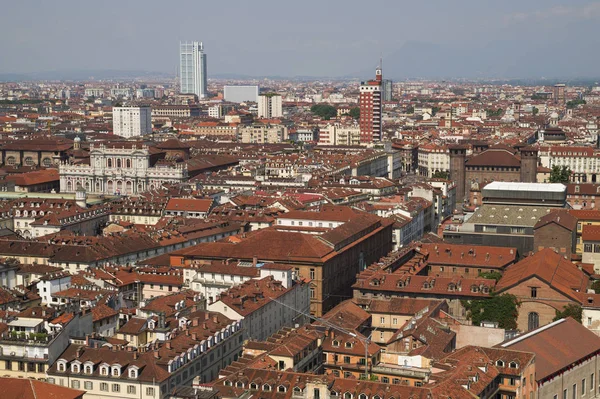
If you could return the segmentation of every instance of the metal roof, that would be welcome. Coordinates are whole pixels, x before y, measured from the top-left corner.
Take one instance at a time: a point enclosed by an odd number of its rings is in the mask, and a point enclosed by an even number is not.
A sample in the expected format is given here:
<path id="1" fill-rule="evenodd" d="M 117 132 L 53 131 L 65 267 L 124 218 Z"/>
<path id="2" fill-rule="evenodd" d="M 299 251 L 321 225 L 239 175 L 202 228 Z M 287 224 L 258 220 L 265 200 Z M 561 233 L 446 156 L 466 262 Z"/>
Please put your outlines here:
<path id="1" fill-rule="evenodd" d="M 533 183 L 511 182 L 505 182 L 495 181 L 488 184 L 483 188 L 487 190 L 520 191 L 548 192 L 566 192 L 566 186 L 561 183 Z"/>

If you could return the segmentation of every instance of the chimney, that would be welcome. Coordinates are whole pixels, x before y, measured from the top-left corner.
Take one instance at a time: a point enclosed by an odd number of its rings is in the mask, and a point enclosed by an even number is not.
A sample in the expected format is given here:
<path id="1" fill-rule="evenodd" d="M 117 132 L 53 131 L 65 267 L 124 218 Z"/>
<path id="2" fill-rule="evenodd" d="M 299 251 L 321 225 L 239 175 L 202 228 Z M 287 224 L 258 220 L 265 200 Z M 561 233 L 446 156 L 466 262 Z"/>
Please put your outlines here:
<path id="1" fill-rule="evenodd" d="M 191 338 L 192 336 L 192 340 L 196 341 L 197 339 L 197 335 L 194 331 L 194 333 L 192 333 Z"/>
<path id="2" fill-rule="evenodd" d="M 138 359 L 138 353 L 137 351 L 133 351 L 133 359 L 136 360 Z"/>
<path id="3" fill-rule="evenodd" d="M 256 267 L 256 266 L 258 262 L 257 256 L 255 255 L 254 254 L 252 262 L 254 267 Z"/>
<path id="4" fill-rule="evenodd" d="M 159 353 L 158 350 L 155 350 L 154 352 L 154 356 L 156 359 L 160 359 Z"/>
<path id="5" fill-rule="evenodd" d="M 166 343 L 166 347 L 167 349 L 171 349 L 171 341 L 167 341 Z"/>
<path id="6" fill-rule="evenodd" d="M 198 326 L 199 322 L 199 319 L 198 318 L 194 318 L 192 321 L 192 326 L 194 327 Z"/>
<path id="7" fill-rule="evenodd" d="M 76 351 L 76 358 L 80 358 L 80 357 L 82 353 L 82 347 L 78 347 Z"/>
<path id="8" fill-rule="evenodd" d="M 209 319 L 209 315 L 207 311 L 204 315 L 205 316 L 205 320 L 208 320 Z"/>
<path id="9" fill-rule="evenodd" d="M 213 322 L 216 323 L 218 322 L 218 319 L 216 315 L 214 315 L 213 318 Z"/>

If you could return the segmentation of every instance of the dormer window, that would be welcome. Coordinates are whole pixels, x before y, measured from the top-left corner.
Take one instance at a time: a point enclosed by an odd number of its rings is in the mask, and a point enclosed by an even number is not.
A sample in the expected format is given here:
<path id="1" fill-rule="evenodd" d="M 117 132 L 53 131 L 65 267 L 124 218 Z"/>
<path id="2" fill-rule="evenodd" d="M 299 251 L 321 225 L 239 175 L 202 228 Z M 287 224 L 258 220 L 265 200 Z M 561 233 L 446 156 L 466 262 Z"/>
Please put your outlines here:
<path id="1" fill-rule="evenodd" d="M 353 395 L 349 392 L 345 392 L 343 396 L 343 399 L 352 399 Z"/>
<path id="2" fill-rule="evenodd" d="M 359 393 L 358 399 L 368 399 L 368 396 L 366 394 L 362 393 L 360 395 Z"/>
<path id="3" fill-rule="evenodd" d="M 496 365 L 496 366 L 500 367 L 504 367 L 505 365 L 505 364 L 503 360 L 497 360 Z"/>
<path id="4" fill-rule="evenodd" d="M 85 374 L 92 374 L 93 372 L 93 366 L 89 365 L 85 365 L 84 370 Z"/>
<path id="5" fill-rule="evenodd" d="M 73 363 L 71 366 L 71 372 L 74 373 L 80 373 L 81 368 L 80 364 L 76 363 Z"/>
<path id="6" fill-rule="evenodd" d="M 225 380 L 224 385 L 227 386 L 232 386 L 232 382 L 228 380 Z"/>
<path id="7" fill-rule="evenodd" d="M 268 392 L 272 389 L 271 388 L 269 384 L 264 384 L 263 387 L 263 391 Z"/>
<path id="8" fill-rule="evenodd" d="M 236 381 L 236 387 L 239 388 L 244 388 L 244 383 L 242 381 L 238 381 L 237 383 Z"/>
<path id="9" fill-rule="evenodd" d="M 345 345 L 346 348 L 352 348 L 353 346 L 354 345 L 350 342 L 346 342 Z"/>
<path id="10" fill-rule="evenodd" d="M 281 385 L 279 386 L 278 387 L 278 392 L 283 393 L 285 393 L 287 390 L 285 386 Z"/>
<path id="11" fill-rule="evenodd" d="M 293 395 L 296 396 L 301 396 L 302 394 L 302 389 L 296 386 L 296 387 L 293 388 Z"/>
<path id="12" fill-rule="evenodd" d="M 129 369 L 128 376 L 129 378 L 136 379 L 138 376 L 138 371 L 137 367 L 133 367 Z"/>
<path id="13" fill-rule="evenodd" d="M 514 369 L 518 368 L 518 363 L 517 363 L 513 361 L 514 362 L 510 362 L 509 364 L 509 368 L 513 368 Z"/>
<path id="14" fill-rule="evenodd" d="M 109 367 L 107 366 L 101 366 L 100 369 L 100 374 L 104 376 L 108 376 L 109 372 Z"/>
<path id="15" fill-rule="evenodd" d="M 252 390 L 256 390 L 258 389 L 258 385 L 256 383 L 252 382 L 250 385 L 250 389 Z"/>
<path id="16" fill-rule="evenodd" d="M 339 341 L 335 340 L 334 341 L 333 339 L 332 344 L 334 347 L 339 347 Z"/>
<path id="17" fill-rule="evenodd" d="M 66 362 L 62 361 L 57 363 L 57 370 L 60 372 L 65 372 L 66 370 Z"/>
<path id="18" fill-rule="evenodd" d="M 471 286 L 471 291 L 472 293 L 476 293 L 480 290 L 479 289 L 476 285 L 472 285 L 474 286 Z"/>
<path id="19" fill-rule="evenodd" d="M 113 366 L 111 371 L 111 375 L 115 377 L 119 377 L 121 373 L 120 371 L 120 367 L 116 366 Z"/>

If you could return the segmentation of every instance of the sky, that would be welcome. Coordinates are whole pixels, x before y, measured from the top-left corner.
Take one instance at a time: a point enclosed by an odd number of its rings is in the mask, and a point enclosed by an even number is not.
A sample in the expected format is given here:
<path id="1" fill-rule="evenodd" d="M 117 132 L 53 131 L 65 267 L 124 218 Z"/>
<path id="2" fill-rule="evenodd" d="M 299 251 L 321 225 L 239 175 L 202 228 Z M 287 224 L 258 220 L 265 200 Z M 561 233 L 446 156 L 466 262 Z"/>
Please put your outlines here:
<path id="1" fill-rule="evenodd" d="M 384 75 L 396 78 L 435 77 L 501 77 L 505 78 L 554 77 L 600 77 L 600 1 L 570 0 L 566 1 L 546 0 L 461 1 L 345 0 L 233 0 L 211 1 L 105 0 L 99 1 L 63 0 L 4 1 L 0 18 L 0 74 L 80 70 L 127 70 L 177 73 L 179 41 L 203 41 L 208 60 L 208 75 L 240 74 L 252 76 L 370 76 L 383 55 Z"/>

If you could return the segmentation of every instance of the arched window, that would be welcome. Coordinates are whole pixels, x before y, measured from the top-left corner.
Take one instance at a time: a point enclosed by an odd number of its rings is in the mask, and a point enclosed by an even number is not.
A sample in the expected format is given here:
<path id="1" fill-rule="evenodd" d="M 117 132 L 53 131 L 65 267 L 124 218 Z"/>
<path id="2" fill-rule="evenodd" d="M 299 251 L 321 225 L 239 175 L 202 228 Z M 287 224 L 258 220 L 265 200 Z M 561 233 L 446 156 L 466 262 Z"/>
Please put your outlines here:
<path id="1" fill-rule="evenodd" d="M 52 160 L 49 158 L 47 157 L 42 160 L 42 164 L 44 167 L 48 167 L 52 166 Z"/>
<path id="2" fill-rule="evenodd" d="M 130 159 L 126 159 L 126 168 L 131 168 L 131 161 Z"/>
<path id="3" fill-rule="evenodd" d="M 528 330 L 530 331 L 535 329 L 539 327 L 539 317 L 538 313 L 534 312 L 530 312 L 528 315 Z"/>
<path id="4" fill-rule="evenodd" d="M 107 160 L 107 167 L 111 168 L 112 166 L 112 160 L 113 159 L 109 158 Z"/>
<path id="5" fill-rule="evenodd" d="M 9 165 L 15 165 L 16 163 L 16 158 L 13 156 L 9 156 L 6 160 L 6 164 Z"/>
<path id="6" fill-rule="evenodd" d="M 116 164 L 117 168 L 121 168 L 122 166 L 121 159 L 117 159 L 116 162 Z"/>
<path id="7" fill-rule="evenodd" d="M 32 157 L 26 157 L 24 161 L 24 164 L 27 166 L 33 166 L 34 164 L 34 162 Z"/>

